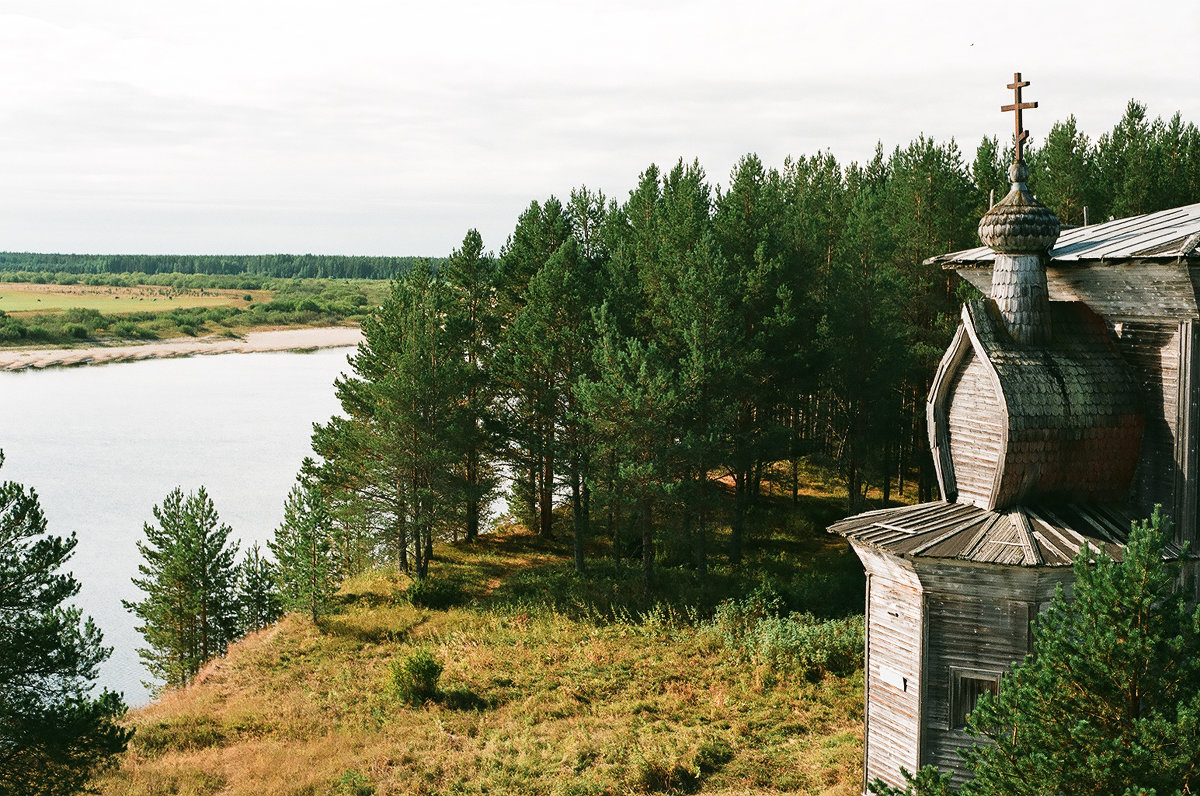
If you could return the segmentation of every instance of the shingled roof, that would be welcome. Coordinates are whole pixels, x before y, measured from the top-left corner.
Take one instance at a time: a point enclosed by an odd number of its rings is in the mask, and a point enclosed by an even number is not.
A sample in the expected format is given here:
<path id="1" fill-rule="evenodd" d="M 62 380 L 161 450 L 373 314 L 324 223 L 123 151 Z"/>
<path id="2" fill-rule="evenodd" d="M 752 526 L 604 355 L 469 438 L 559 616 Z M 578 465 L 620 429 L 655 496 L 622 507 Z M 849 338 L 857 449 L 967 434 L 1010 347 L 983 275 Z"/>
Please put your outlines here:
<path id="1" fill-rule="evenodd" d="M 1128 366 L 1116 351 L 1103 320 L 1080 302 L 1051 302 L 1052 341 L 1037 345 L 1020 345 L 1010 339 L 992 300 L 969 301 L 963 308 L 963 326 L 940 364 L 929 398 L 931 441 L 945 498 L 956 493 L 949 432 L 945 429 L 949 401 L 954 400 L 955 376 L 970 356 L 982 362 L 999 392 L 992 397 L 992 407 L 977 407 L 981 419 L 994 417 L 998 427 L 997 460 L 990 463 L 989 480 L 995 478 L 983 507 L 992 509 L 1028 499 L 1101 500 L 1125 497 L 1134 472 L 1144 424 L 1140 387 Z"/>
<path id="2" fill-rule="evenodd" d="M 1133 518 L 1126 508 L 1096 504 L 1047 504 L 1025 505 L 1002 511 L 987 510 L 973 505 L 938 501 L 866 512 L 843 520 L 830 526 L 829 531 L 904 558 L 939 558 L 1002 565 L 1067 567 L 1085 546 L 1094 553 L 1102 550 L 1117 561 L 1121 559 Z M 1172 543 L 1164 553 L 1171 557 L 1179 557 L 1181 549 Z"/>
<path id="3" fill-rule="evenodd" d="M 1049 254 L 1051 261 L 1062 262 L 1104 261 L 1118 258 L 1154 260 L 1200 259 L 1200 203 L 1063 231 Z M 996 252 L 987 245 L 970 249 L 932 257 L 924 262 L 960 268 L 991 266 Z"/>

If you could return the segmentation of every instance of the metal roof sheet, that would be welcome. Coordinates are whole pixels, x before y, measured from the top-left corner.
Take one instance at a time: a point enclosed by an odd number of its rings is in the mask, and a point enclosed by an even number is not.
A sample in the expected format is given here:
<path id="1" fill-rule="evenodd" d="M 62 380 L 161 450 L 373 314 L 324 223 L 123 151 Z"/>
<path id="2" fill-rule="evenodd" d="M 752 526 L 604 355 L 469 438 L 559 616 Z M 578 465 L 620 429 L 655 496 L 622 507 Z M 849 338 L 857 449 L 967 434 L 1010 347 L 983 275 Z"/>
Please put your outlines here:
<path id="1" fill-rule="evenodd" d="M 1066 230 L 1059 237 L 1049 256 L 1053 261 L 1063 262 L 1121 259 L 1157 259 L 1200 258 L 1200 203 L 1167 210 Z M 986 245 L 975 248 L 928 258 L 925 263 L 970 267 L 974 265 L 991 265 L 996 253 Z"/>
<path id="2" fill-rule="evenodd" d="M 860 541 L 903 557 L 942 558 L 1004 565 L 1067 567 L 1084 546 L 1094 552 L 1103 550 L 1114 559 L 1120 559 L 1134 516 L 1126 507 L 1095 504 L 1024 505 L 1002 510 L 990 511 L 971 505 L 938 501 L 929 503 L 871 511 L 841 520 L 828 528 L 829 532 Z M 1177 558 L 1183 552 L 1177 545 L 1169 544 L 1165 552 Z"/>

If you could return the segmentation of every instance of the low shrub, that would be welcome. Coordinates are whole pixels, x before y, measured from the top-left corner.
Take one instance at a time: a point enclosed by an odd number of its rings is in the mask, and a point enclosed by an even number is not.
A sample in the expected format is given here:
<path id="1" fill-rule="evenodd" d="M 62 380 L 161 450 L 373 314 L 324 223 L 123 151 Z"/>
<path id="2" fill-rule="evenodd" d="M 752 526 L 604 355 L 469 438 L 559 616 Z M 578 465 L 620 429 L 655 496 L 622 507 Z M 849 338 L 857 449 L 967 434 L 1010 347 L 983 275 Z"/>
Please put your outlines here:
<path id="1" fill-rule="evenodd" d="M 418 648 L 402 659 L 392 661 L 390 669 L 392 690 L 400 701 L 410 704 L 421 704 L 438 696 L 438 685 L 443 667 L 431 651 L 424 648 Z"/>
<path id="2" fill-rule="evenodd" d="M 861 615 L 832 619 L 821 619 L 809 613 L 787 613 L 783 598 L 768 585 L 764 584 L 742 600 L 729 600 L 718 606 L 710 626 L 728 648 L 738 651 L 755 663 L 777 672 L 790 672 L 809 679 L 817 679 L 826 674 L 849 674 L 863 665 L 864 621 Z"/>
<path id="3" fill-rule="evenodd" d="M 759 623 L 754 634 L 752 655 L 757 662 L 776 670 L 793 672 L 808 679 L 818 679 L 827 674 L 846 675 L 863 666 L 864 630 L 863 616 L 856 616 L 831 620 L 820 620 L 808 614 L 793 614 L 786 617 L 767 618 Z"/>
<path id="4" fill-rule="evenodd" d="M 0 328 L 0 341 L 15 341 L 24 339 L 27 334 L 27 330 L 24 324 L 17 319 L 7 319 L 5 323 Z"/>
<path id="5" fill-rule="evenodd" d="M 442 610 L 461 603 L 465 598 L 465 593 L 461 585 L 453 581 L 426 577 L 415 580 L 405 589 L 405 598 L 415 606 Z"/>
<path id="6" fill-rule="evenodd" d="M 339 796 L 374 796 L 376 788 L 366 776 L 354 769 L 349 769 L 337 780 L 334 792 Z"/>
<path id="7" fill-rule="evenodd" d="M 112 333 L 119 338 L 126 339 L 154 339 L 158 337 L 153 331 L 132 321 L 127 320 L 118 322 L 112 326 Z"/>

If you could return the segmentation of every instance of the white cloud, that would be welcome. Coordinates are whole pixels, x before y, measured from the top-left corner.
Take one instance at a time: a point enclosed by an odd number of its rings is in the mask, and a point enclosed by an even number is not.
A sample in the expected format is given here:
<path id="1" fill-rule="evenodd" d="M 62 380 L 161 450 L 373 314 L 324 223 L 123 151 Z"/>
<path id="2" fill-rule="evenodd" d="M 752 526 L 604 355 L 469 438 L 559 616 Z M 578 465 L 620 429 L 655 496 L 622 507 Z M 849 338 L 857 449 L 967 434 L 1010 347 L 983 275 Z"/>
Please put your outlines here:
<path id="1" fill-rule="evenodd" d="M 621 198 L 647 163 L 699 157 L 713 179 L 722 180 L 741 154 L 756 150 L 769 165 L 829 147 L 841 160 L 867 158 L 880 139 L 889 150 L 923 132 L 940 139 L 955 136 L 968 156 L 982 134 L 1006 134 L 1010 122 L 998 112 L 1011 71 L 1023 71 L 1041 108 L 1026 118 L 1035 135 L 1071 112 L 1093 137 L 1113 125 L 1131 96 L 1147 102 L 1153 115 L 1180 111 L 1200 122 L 1193 49 L 1180 44 L 1200 35 L 1200 6 L 1148 0 L 1136 12 L 1111 0 L 1090 4 L 1086 15 L 1053 3 L 1009 16 L 959 3 L 644 2 L 334 2 L 110 0 L 106 2 L 0 1 L 0 167 L 7 189 L 0 197 L 0 248 L 69 251 L 324 251 L 338 253 L 445 254 L 475 225 L 496 249 L 527 202 L 584 183 Z"/>

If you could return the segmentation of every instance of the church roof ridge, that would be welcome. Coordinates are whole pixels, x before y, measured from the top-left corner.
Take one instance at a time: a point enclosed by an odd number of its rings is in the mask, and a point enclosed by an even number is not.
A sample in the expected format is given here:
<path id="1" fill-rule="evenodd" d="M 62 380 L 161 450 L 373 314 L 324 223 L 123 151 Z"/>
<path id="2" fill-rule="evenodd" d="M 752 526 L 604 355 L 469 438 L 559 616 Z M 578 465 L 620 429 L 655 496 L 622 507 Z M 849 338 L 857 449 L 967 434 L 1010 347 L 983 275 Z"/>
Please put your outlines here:
<path id="1" fill-rule="evenodd" d="M 1127 506 L 1096 503 L 1030 503 L 992 511 L 969 504 L 936 501 L 929 503 L 894 507 L 849 517 L 829 526 L 829 531 L 905 558 L 953 559 L 977 563 L 1032 567 L 1068 567 L 1085 546 L 1094 555 L 1100 551 L 1119 561 L 1134 518 Z M 1184 553 L 1180 546 L 1171 542 L 1165 553 L 1176 559 Z"/>
<path id="2" fill-rule="evenodd" d="M 1154 259 L 1159 260 L 1200 259 L 1200 203 L 1182 206 L 1082 227 L 1063 230 L 1049 253 L 1050 259 L 1055 262 L 1100 261 L 1119 259 Z M 989 245 L 934 256 L 924 260 L 925 264 L 938 264 L 952 268 L 991 267 L 997 253 Z"/>

